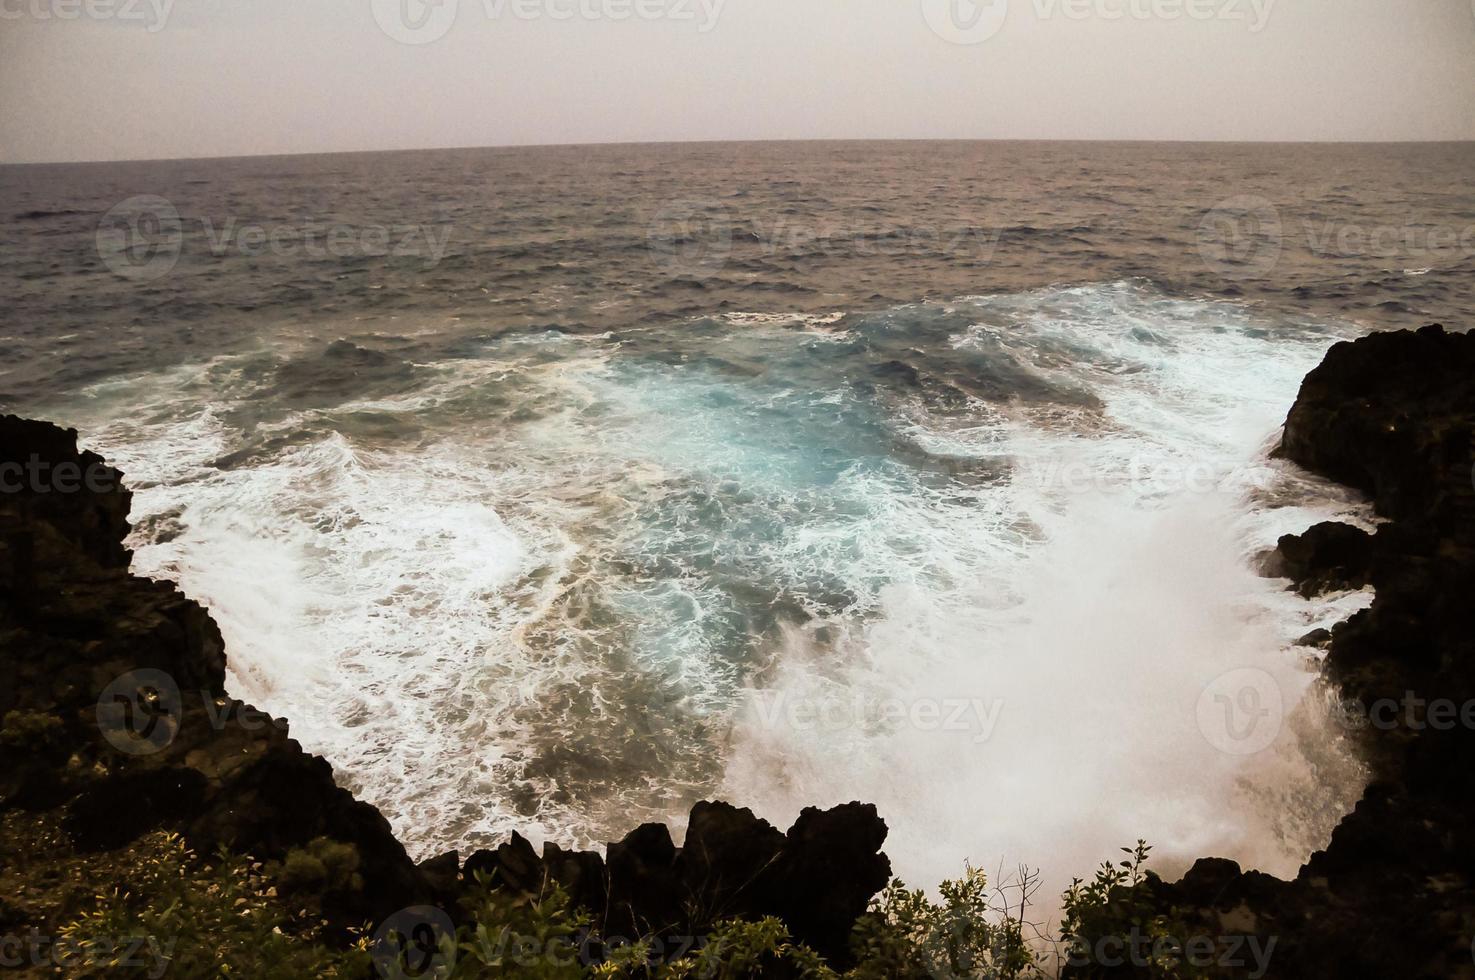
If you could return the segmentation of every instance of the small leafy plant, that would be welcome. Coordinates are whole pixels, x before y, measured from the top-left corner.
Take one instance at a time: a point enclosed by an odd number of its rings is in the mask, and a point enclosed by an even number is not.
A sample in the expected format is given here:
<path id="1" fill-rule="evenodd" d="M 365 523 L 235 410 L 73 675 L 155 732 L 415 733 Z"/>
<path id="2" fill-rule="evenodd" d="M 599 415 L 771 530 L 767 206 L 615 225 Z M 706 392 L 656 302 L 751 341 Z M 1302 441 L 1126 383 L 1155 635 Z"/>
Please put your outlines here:
<path id="1" fill-rule="evenodd" d="M 968 864 L 963 878 L 945 881 L 939 887 L 942 903 L 932 903 L 922 890 L 909 890 L 901 880 L 893 880 L 854 929 L 852 947 L 858 964 L 848 975 L 860 980 L 886 980 L 890 978 L 935 978 L 939 980 L 990 978 L 1005 980 L 1039 975 L 1039 959 L 1024 935 L 1028 925 L 1023 918 L 1036 888 L 1037 876 L 1022 869 L 1015 887 L 1019 894 L 1017 911 L 1004 888 L 990 889 L 986 874 Z"/>
<path id="2" fill-rule="evenodd" d="M 1181 938 L 1191 933 L 1175 909 L 1164 915 L 1151 898 L 1145 866 L 1152 848 L 1140 838 L 1134 847 L 1121 847 L 1126 857 L 1115 863 L 1103 862 L 1089 883 L 1076 878 L 1063 896 L 1062 941 L 1067 950 L 1068 961 L 1081 973 L 1091 975 L 1102 967 L 1095 952 L 1103 939 L 1132 942 L 1138 948 L 1149 951 L 1149 961 L 1139 964 L 1154 977 L 1187 978 L 1202 975 L 1185 958 Z"/>

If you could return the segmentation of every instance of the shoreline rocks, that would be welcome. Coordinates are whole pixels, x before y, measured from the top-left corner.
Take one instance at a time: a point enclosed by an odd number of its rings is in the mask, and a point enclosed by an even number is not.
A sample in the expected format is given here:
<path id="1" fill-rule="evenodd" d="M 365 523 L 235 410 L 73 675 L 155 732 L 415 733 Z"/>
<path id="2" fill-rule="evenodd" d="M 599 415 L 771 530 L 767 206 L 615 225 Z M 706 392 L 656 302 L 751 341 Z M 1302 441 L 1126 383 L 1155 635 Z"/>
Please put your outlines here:
<path id="1" fill-rule="evenodd" d="M 1182 933 L 1214 939 L 1253 939 L 1262 950 L 1273 941 L 1269 977 L 1475 977 L 1475 741 L 1475 336 L 1430 328 L 1375 334 L 1334 346 L 1305 380 L 1289 416 L 1277 455 L 1368 494 L 1382 523 L 1373 535 L 1345 525 L 1325 524 L 1283 539 L 1267 571 L 1287 577 L 1302 595 L 1369 584 L 1377 591 L 1373 604 L 1310 642 L 1326 647 L 1325 676 L 1341 696 L 1342 717 L 1372 770 L 1372 781 L 1353 811 L 1339 823 L 1327 848 L 1312 855 L 1293 881 L 1283 881 L 1216 858 L 1201 858 L 1179 882 L 1167 883 L 1152 875 L 1136 891 L 1116 896 L 1121 905 L 1171 919 Z M 1066 969 L 1067 977 L 1149 975 L 1130 964 L 1095 958 Z M 1198 976 L 1255 977 L 1253 959 L 1210 963 Z"/>

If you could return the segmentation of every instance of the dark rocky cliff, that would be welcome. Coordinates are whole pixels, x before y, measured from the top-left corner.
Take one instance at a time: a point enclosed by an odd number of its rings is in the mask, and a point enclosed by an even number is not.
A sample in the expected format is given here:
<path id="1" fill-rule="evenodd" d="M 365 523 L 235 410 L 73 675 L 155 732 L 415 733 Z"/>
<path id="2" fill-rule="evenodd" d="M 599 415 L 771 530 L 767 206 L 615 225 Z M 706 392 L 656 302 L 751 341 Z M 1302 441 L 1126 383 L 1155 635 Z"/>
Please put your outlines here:
<path id="1" fill-rule="evenodd" d="M 1262 948 L 1274 941 L 1268 977 L 1475 977 L 1475 668 L 1475 336 L 1431 328 L 1376 334 L 1335 346 L 1305 380 L 1288 418 L 1278 455 L 1368 494 L 1383 522 L 1374 534 L 1331 523 L 1281 540 L 1279 568 L 1303 594 L 1367 583 L 1376 589 L 1374 604 L 1331 630 L 1324 669 L 1341 694 L 1341 720 L 1359 741 L 1372 769 L 1373 782 L 1324 850 L 1313 854 L 1293 881 L 1285 882 L 1220 859 L 1202 858 L 1179 883 L 1166 884 L 1152 877 L 1141 889 L 1148 909 L 1182 923 L 1181 931 L 1204 936 L 1253 936 Z M 1130 964 L 1090 962 L 1067 972 L 1073 976 L 1152 975 Z M 1254 976 L 1250 957 L 1238 964 L 1209 964 L 1206 976 Z"/>

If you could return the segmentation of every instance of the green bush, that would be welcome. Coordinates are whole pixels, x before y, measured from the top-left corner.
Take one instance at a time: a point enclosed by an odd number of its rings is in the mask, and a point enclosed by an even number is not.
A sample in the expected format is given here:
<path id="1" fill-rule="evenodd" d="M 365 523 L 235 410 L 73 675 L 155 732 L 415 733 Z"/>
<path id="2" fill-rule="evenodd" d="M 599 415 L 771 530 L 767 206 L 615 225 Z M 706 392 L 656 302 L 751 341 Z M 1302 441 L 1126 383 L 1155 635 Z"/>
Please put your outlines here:
<path id="1" fill-rule="evenodd" d="M 587 913 L 575 908 L 565 891 L 554 883 L 543 895 L 533 897 L 517 896 L 492 887 L 485 875 L 478 875 L 475 895 L 462 904 L 469 924 L 459 929 L 457 948 L 461 955 L 456 961 L 453 977 L 526 977 L 530 980 L 558 980 L 583 976 L 576 954 L 580 939 L 587 934 L 591 920 Z"/>
<path id="2" fill-rule="evenodd" d="M 160 833 L 148 837 L 132 850 L 138 865 L 130 870 L 130 887 L 95 895 L 95 906 L 59 928 L 59 946 L 64 952 L 66 974 L 115 977 L 160 976 L 160 966 L 176 977 L 220 976 L 268 980 L 285 977 L 363 977 L 370 968 L 366 942 L 360 941 L 348 950 L 331 949 L 319 943 L 320 922 L 292 920 L 257 863 L 222 852 L 212 861 L 202 863 L 177 834 Z"/>
<path id="3" fill-rule="evenodd" d="M 811 980 L 1020 980 L 1043 977 L 1043 937 L 1026 918 L 1038 878 L 1022 868 L 1016 881 L 992 888 L 985 874 L 968 865 L 963 877 L 941 883 L 938 902 L 894 879 L 856 923 L 852 936 L 853 969 L 839 975 L 811 948 L 795 942 L 780 919 L 719 922 L 703 944 L 666 963 L 653 956 L 654 936 L 615 948 L 605 946 L 592 921 L 555 882 L 533 897 L 502 890 L 480 876 L 462 906 L 457 933 L 439 937 L 440 969 L 416 972 L 401 961 L 399 975 L 451 980 L 506 977 L 533 980 L 756 980 L 770 976 Z M 298 891 L 362 888 L 354 847 L 321 837 L 268 866 L 223 852 L 202 862 L 177 835 L 157 832 L 131 848 L 130 887 L 108 890 L 58 931 L 63 971 L 70 975 L 118 977 L 156 976 L 217 976 L 247 978 L 340 977 L 396 976 L 395 964 L 371 959 L 370 942 L 361 936 L 346 950 L 324 942 L 324 922 L 289 898 Z M 1141 841 L 1115 864 L 1105 862 L 1088 883 L 1077 879 L 1064 894 L 1060 942 L 1067 946 L 1105 936 L 1140 934 L 1150 940 L 1188 934 L 1178 916 L 1155 913 L 1145 866 L 1151 848 Z M 1151 974 L 1173 978 L 1197 975 L 1167 942 Z M 580 956 L 601 961 L 585 967 Z"/>
<path id="4" fill-rule="evenodd" d="M 848 975 L 859 980 L 888 980 L 892 978 L 998 978 L 1004 980 L 1040 975 L 1038 960 L 1024 936 L 1026 911 L 1035 887 L 1035 877 L 1022 871 L 1016 887 L 1019 893 L 1018 912 L 1014 911 L 1005 888 L 990 889 L 985 873 L 969 865 L 961 879 L 944 881 L 939 887 L 942 904 L 932 903 L 921 890 L 908 890 L 901 880 L 894 880 L 855 927 L 851 945 L 858 965 Z"/>
<path id="5" fill-rule="evenodd" d="M 837 976 L 811 948 L 795 943 L 783 923 L 775 918 L 769 917 L 753 922 L 728 920 L 718 924 L 701 950 L 665 966 L 655 974 L 661 980 L 744 980 L 780 975 L 817 980 L 828 980 Z"/>
<path id="6" fill-rule="evenodd" d="M 54 715 L 32 711 L 14 710 L 6 713 L 0 728 L 0 746 L 42 755 L 50 755 L 63 745 L 64 724 L 61 718 Z"/>
<path id="7" fill-rule="evenodd" d="M 305 848 L 291 849 L 279 868 L 273 868 L 278 887 L 283 895 L 305 892 L 339 891 L 352 892 L 362 891 L 363 881 L 358 872 L 360 861 L 358 851 L 354 845 L 321 837 L 313 839 Z"/>
<path id="8" fill-rule="evenodd" d="M 1063 896 L 1062 941 L 1072 962 L 1079 964 L 1077 974 L 1091 975 L 1094 971 L 1089 947 L 1103 937 L 1141 937 L 1141 946 L 1156 951 L 1149 968 L 1152 976 L 1176 979 L 1203 976 L 1203 971 L 1191 965 L 1185 957 L 1181 939 L 1192 932 L 1175 909 L 1164 915 L 1159 910 L 1146 886 L 1149 877 L 1145 867 L 1151 847 L 1139 839 L 1135 846 L 1120 848 L 1128 856 L 1115 863 L 1103 862 L 1089 883 L 1076 878 Z"/>

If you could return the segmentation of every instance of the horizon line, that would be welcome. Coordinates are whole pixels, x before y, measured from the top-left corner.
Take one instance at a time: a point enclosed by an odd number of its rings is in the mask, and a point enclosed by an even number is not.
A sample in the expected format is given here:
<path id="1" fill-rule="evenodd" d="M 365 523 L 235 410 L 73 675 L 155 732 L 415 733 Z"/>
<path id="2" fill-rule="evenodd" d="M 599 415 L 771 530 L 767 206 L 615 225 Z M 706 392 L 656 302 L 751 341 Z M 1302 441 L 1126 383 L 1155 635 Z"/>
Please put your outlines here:
<path id="1" fill-rule="evenodd" d="M 306 151 L 167 157 L 127 157 L 87 160 L 47 160 L 0 162 L 0 167 L 59 166 L 90 166 L 111 164 L 168 163 L 405 153 L 422 153 L 491 150 L 554 149 L 751 144 L 858 143 L 1052 143 L 1286 146 L 1398 146 L 1475 144 L 1475 138 L 1452 139 L 1366 140 L 1307 139 L 1302 140 L 1179 139 L 967 137 L 816 137 L 812 138 L 757 138 L 670 140 L 621 140 L 556 143 L 520 143 Z"/>

